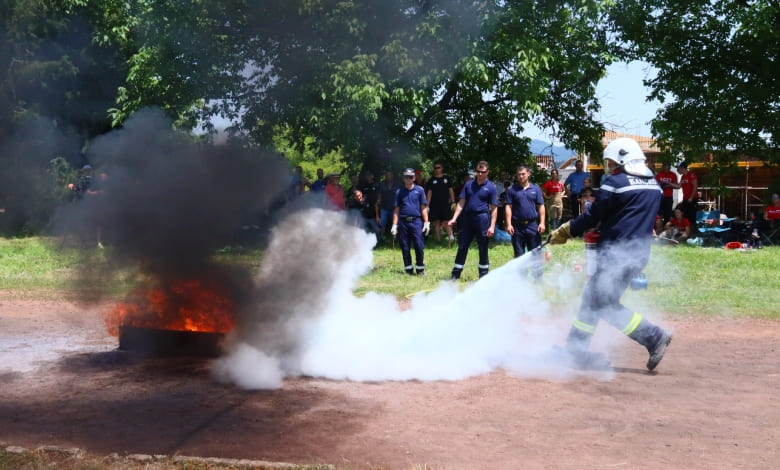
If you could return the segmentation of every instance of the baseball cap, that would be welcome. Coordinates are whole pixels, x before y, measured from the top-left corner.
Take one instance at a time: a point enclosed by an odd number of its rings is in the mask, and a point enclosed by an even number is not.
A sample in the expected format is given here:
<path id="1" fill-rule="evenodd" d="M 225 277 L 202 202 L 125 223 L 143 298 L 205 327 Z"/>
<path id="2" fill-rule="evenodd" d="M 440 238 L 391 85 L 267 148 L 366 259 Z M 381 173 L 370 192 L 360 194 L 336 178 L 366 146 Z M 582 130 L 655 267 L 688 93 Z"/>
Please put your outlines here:
<path id="1" fill-rule="evenodd" d="M 411 168 L 406 168 L 403 173 L 403 176 L 410 176 L 414 177 L 415 175 L 415 170 Z"/>
<path id="2" fill-rule="evenodd" d="M 774 194 L 770 197 L 774 200 L 777 199 L 780 199 L 780 195 L 776 194 Z"/>
<path id="3" fill-rule="evenodd" d="M 683 168 L 687 169 L 688 167 L 688 163 L 683 161 L 683 162 L 678 163 L 676 167 L 679 168 Z"/>

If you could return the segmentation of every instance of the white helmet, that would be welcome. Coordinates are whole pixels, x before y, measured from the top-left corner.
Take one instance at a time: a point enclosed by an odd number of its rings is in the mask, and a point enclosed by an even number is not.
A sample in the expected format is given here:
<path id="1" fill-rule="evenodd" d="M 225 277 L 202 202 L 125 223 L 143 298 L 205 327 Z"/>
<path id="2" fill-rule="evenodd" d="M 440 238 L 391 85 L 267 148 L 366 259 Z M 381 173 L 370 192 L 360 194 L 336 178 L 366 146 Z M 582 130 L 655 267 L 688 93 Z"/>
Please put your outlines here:
<path id="1" fill-rule="evenodd" d="M 614 140 L 608 144 L 604 151 L 604 160 L 608 159 L 613 161 L 623 168 L 627 173 L 638 176 L 653 176 L 652 172 L 645 164 L 646 158 L 640 146 L 635 140 L 626 137 L 622 137 Z"/>

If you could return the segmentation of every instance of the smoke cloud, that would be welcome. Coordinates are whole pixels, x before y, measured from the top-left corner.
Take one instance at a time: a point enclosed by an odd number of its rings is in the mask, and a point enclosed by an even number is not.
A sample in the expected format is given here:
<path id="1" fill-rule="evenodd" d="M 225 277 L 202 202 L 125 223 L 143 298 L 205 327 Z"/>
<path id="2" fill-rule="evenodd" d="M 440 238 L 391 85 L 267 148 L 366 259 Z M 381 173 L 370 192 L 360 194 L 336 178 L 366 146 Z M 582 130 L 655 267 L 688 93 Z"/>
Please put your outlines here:
<path id="1" fill-rule="evenodd" d="M 283 195 L 289 180 L 290 168 L 287 162 L 273 153 L 233 146 L 214 146 L 195 142 L 192 137 L 171 130 L 171 121 L 158 110 L 144 110 L 130 117 L 123 128 L 97 138 L 88 151 L 88 159 L 97 170 L 92 179 L 97 195 L 87 196 L 60 219 L 81 232 L 100 229 L 103 237 L 112 247 L 107 252 L 110 270 L 144 278 L 173 279 L 191 276 L 212 276 L 217 271 L 230 282 L 243 283 L 249 279 L 237 269 L 217 266 L 212 262 L 214 251 L 232 243 L 246 224 L 270 226 L 273 222 L 271 215 L 274 203 Z M 89 272 L 96 266 L 87 259 L 83 267 Z M 84 275 L 81 279 L 93 279 L 93 275 Z M 82 291 L 94 293 L 94 288 Z"/>
<path id="2" fill-rule="evenodd" d="M 420 292 L 412 298 L 410 308 L 402 311 L 394 297 L 370 292 L 361 298 L 352 293 L 356 280 L 371 268 L 374 237 L 345 224 L 343 213 L 313 209 L 293 214 L 274 229 L 272 241 L 258 277 L 256 303 L 242 312 L 241 321 L 227 341 L 227 354 L 214 363 L 214 375 L 219 380 L 247 388 L 278 388 L 284 377 L 307 376 L 364 381 L 391 380 L 456 380 L 501 369 L 518 376 L 552 378 L 566 378 L 575 373 L 565 358 L 553 353 L 555 345 L 562 345 L 571 323 L 571 311 L 564 317 L 556 313 L 525 273 L 531 258 L 527 256 L 512 260 L 461 292 L 457 284 L 443 283 L 432 292 Z M 550 273 L 573 302 L 578 302 L 580 291 L 572 291 L 570 270 L 559 268 Z M 628 341 L 619 335 L 599 339 L 595 348 L 607 352 Z"/>

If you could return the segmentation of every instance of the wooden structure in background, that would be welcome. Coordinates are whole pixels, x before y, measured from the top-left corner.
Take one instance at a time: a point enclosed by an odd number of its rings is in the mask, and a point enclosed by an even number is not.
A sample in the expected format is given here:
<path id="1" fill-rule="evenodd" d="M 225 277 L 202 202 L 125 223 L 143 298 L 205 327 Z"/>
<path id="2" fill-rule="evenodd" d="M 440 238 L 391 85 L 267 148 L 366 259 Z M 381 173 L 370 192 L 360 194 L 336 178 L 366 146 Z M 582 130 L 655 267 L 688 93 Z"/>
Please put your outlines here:
<path id="1" fill-rule="evenodd" d="M 762 162 L 746 158 L 736 164 L 737 170 L 719 178 L 716 185 L 707 186 L 707 175 L 712 164 L 712 155 L 704 155 L 701 163 L 691 163 L 688 170 L 695 172 L 699 178 L 700 206 L 706 210 L 719 210 L 722 214 L 748 221 L 753 213 L 760 216 L 768 203 L 769 196 L 768 191 L 776 181 L 780 180 L 780 168 L 766 165 Z M 602 146 L 605 147 L 618 137 L 628 137 L 637 141 L 645 154 L 649 166 L 658 171 L 662 165 L 657 161 L 661 153 L 651 137 L 641 136 L 611 131 L 607 131 L 602 139 Z M 602 166 L 589 164 L 586 170 L 590 172 L 594 186 L 598 187 L 604 172 Z M 714 186 L 725 188 L 725 194 L 718 194 Z M 680 190 L 675 190 L 676 198 L 680 197 Z"/>

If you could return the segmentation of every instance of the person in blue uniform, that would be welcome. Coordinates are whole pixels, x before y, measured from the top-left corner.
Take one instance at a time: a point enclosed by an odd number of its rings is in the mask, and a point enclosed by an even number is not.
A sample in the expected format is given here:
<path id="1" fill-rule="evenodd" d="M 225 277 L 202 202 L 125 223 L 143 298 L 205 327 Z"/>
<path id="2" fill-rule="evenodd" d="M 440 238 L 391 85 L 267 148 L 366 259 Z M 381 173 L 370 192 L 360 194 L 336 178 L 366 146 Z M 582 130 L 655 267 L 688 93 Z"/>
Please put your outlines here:
<path id="1" fill-rule="evenodd" d="M 459 199 L 452 218 L 448 223 L 451 227 L 457 222 L 459 227 L 458 248 L 450 280 L 458 280 L 463 270 L 470 244 L 476 238 L 479 254 L 478 274 L 481 278 L 489 272 L 488 240 L 494 235 L 497 216 L 497 190 L 494 184 L 488 179 L 489 173 L 489 164 L 485 161 L 480 161 L 476 168 L 475 179 L 468 181 L 460 191 Z M 460 214 L 464 216 L 458 221 Z"/>
<path id="2" fill-rule="evenodd" d="M 410 275 L 423 275 L 425 267 L 424 260 L 424 236 L 428 234 L 430 227 L 428 219 L 427 202 L 424 189 L 415 184 L 415 171 L 411 168 L 406 168 L 403 174 L 404 184 L 396 193 L 391 234 L 398 238 L 402 253 L 405 272 Z M 410 246 L 414 246 L 415 254 L 415 266 L 412 265 Z"/>
<path id="3" fill-rule="evenodd" d="M 517 182 L 506 190 L 505 218 L 507 231 L 512 237 L 514 257 L 519 257 L 527 251 L 532 251 L 541 245 L 541 235 L 545 230 L 545 207 L 541 188 L 530 182 L 531 171 L 528 166 L 519 166 L 517 170 Z M 541 250 L 537 250 L 534 254 L 534 261 L 532 269 L 534 277 L 538 282 L 542 276 Z"/>
<path id="4" fill-rule="evenodd" d="M 580 310 L 567 337 L 565 352 L 578 368 L 607 368 L 610 364 L 605 355 L 586 351 L 601 318 L 647 349 L 650 356 L 646 366 L 648 370 L 654 370 L 663 357 L 672 335 L 621 304 L 620 299 L 633 278 L 640 274 L 648 262 L 655 219 L 660 205 L 662 190 L 645 164 L 645 157 L 639 145 L 631 138 L 617 138 L 604 149 L 605 178 L 596 199 L 584 213 L 553 231 L 550 240 L 550 244 L 561 244 L 600 224 L 600 234 L 597 245 L 597 266 L 594 274 L 585 287 Z"/>

